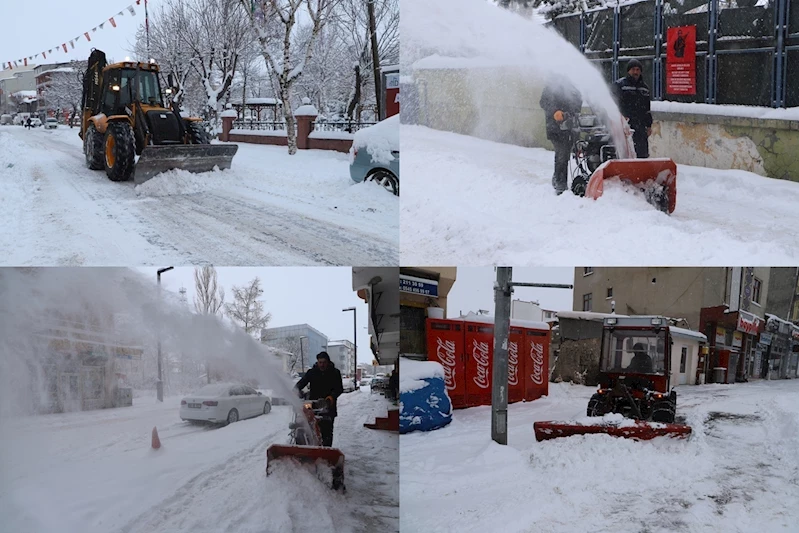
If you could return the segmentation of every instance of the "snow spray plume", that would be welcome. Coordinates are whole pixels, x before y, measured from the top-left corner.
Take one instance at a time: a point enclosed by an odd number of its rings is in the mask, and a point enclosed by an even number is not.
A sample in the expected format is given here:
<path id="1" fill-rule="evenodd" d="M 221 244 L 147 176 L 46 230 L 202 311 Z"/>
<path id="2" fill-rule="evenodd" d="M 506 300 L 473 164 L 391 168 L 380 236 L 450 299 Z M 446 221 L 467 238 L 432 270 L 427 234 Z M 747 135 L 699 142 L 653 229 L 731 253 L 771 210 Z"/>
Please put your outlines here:
<path id="1" fill-rule="evenodd" d="M 628 143 L 623 137 L 618 108 L 602 75 L 577 49 L 554 30 L 544 27 L 540 22 L 523 17 L 482 0 L 403 0 L 400 26 L 401 70 L 409 75 L 417 62 L 427 57 L 427 68 L 453 68 L 461 66 L 470 70 L 466 78 L 469 87 L 457 87 L 453 90 L 469 90 L 479 113 L 473 134 L 477 136 L 491 136 L 491 123 L 497 107 L 505 106 L 520 110 L 539 110 L 538 103 L 532 99 L 533 90 L 525 93 L 525 88 L 542 88 L 546 82 L 556 77 L 563 77 L 576 87 L 595 112 L 620 123 L 611 127 L 614 142 L 623 157 Z M 521 82 L 521 90 L 513 91 L 511 80 Z"/>
<path id="2" fill-rule="evenodd" d="M 129 377 L 142 380 L 133 387 L 154 389 L 156 377 L 155 364 L 157 342 L 160 334 L 165 374 L 170 367 L 168 361 L 178 358 L 182 365 L 199 368 L 210 360 L 225 365 L 219 370 L 234 380 L 247 379 L 257 381 L 259 387 L 272 389 L 276 395 L 300 405 L 287 375 L 283 372 L 278 360 L 250 335 L 215 316 L 193 314 L 179 302 L 177 295 L 163 290 L 160 299 L 155 282 L 126 268 L 76 268 L 0 269 L 0 418 L 34 412 L 61 409 L 52 399 L 57 385 L 55 369 L 65 365 L 79 366 L 78 357 L 90 351 L 104 361 L 108 372 L 113 372 L 117 363 L 114 351 L 121 347 L 137 347 L 143 351 L 140 364 L 151 363 L 141 372 L 135 372 Z M 166 394 L 186 393 L 200 388 L 207 380 L 197 372 L 193 378 L 181 382 L 176 379 L 174 388 L 167 386 Z M 109 390 L 105 397 L 113 397 Z"/>

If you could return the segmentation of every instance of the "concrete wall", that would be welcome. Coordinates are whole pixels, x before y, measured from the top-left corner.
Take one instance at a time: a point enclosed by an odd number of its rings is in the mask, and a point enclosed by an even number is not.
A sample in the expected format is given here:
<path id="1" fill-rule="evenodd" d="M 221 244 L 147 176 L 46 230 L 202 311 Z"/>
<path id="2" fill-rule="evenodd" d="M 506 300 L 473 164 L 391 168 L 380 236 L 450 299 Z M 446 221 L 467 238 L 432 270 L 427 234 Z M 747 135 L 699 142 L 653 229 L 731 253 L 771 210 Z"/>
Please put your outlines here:
<path id="1" fill-rule="evenodd" d="M 559 349 L 559 354 L 552 371 L 551 380 L 555 382 L 563 381 L 570 382 L 579 382 L 579 374 L 585 372 L 583 384 L 594 386 L 598 384 L 599 372 L 599 359 L 601 347 L 601 338 L 579 340 L 562 339 Z"/>
<path id="2" fill-rule="evenodd" d="M 676 163 L 722 169 L 741 169 L 774 178 L 799 181 L 799 158 L 795 157 L 799 149 L 799 121 L 773 120 L 681 113 L 653 112 L 654 123 L 650 144 L 651 157 L 671 157 Z"/>
<path id="3" fill-rule="evenodd" d="M 686 367 L 686 384 L 693 385 L 696 383 L 696 374 L 700 342 L 688 338 L 673 336 L 673 343 L 671 347 L 672 351 L 670 385 L 673 386 L 680 384 L 680 365 L 682 350 L 683 346 L 687 348 Z"/>

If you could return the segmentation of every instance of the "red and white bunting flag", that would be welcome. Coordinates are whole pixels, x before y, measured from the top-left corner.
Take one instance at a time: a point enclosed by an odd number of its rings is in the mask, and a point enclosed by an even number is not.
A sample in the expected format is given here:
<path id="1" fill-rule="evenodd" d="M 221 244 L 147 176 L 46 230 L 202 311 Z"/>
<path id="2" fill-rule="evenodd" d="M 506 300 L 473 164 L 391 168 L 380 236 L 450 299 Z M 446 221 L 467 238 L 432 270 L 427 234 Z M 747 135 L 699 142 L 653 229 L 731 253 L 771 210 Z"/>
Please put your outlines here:
<path id="1" fill-rule="evenodd" d="M 116 15 L 123 16 L 124 16 L 124 12 L 122 11 L 121 11 Z"/>
<path id="2" fill-rule="evenodd" d="M 135 11 L 132 5 L 127 8 L 129 12 L 132 16 L 135 16 Z"/>
<path id="3" fill-rule="evenodd" d="M 26 57 L 24 60 L 24 66 L 28 67 L 27 66 L 27 63 L 28 61 Z"/>
<path id="4" fill-rule="evenodd" d="M 75 48 L 74 43 L 74 41 L 70 40 L 69 43 L 72 49 L 74 49 Z"/>
<path id="5" fill-rule="evenodd" d="M 109 20 L 114 28 L 116 28 L 116 24 L 113 17 L 112 16 Z"/>
<path id="6" fill-rule="evenodd" d="M 45 60 L 46 58 L 46 53 L 44 52 L 42 52 L 42 55 Z"/>
<path id="7" fill-rule="evenodd" d="M 68 52 L 66 43 L 63 43 L 62 46 L 65 53 L 67 53 Z"/>
<path id="8" fill-rule="evenodd" d="M 99 26 L 100 29 L 104 29 L 104 24 L 106 23 L 101 23 Z"/>
<path id="9" fill-rule="evenodd" d="M 11 69 L 13 68 L 11 62 L 8 62 L 8 68 Z"/>
<path id="10" fill-rule="evenodd" d="M 140 5 L 141 4 L 141 0 L 136 0 L 136 5 Z"/>
<path id="11" fill-rule="evenodd" d="M 15 61 L 13 62 L 15 67 L 18 66 L 17 61 Z"/>
<path id="12" fill-rule="evenodd" d="M 90 42 L 91 40 L 90 36 L 88 32 L 85 32 L 84 35 L 86 37 L 87 41 L 89 41 Z"/>
<path id="13" fill-rule="evenodd" d="M 97 27 L 94 27 L 92 30 L 92 32 L 96 32 L 97 31 Z"/>

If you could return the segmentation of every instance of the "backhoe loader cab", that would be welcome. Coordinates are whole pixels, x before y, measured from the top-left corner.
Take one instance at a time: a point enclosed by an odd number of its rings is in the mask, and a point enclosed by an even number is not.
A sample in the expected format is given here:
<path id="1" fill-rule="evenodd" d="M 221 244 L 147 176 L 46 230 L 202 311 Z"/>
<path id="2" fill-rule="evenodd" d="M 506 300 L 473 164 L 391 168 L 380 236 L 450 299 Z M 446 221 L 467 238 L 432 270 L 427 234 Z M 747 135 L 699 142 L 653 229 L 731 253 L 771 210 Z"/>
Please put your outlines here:
<path id="1" fill-rule="evenodd" d="M 211 145 L 209 136 L 202 127 L 198 117 L 182 117 L 177 106 L 165 107 L 157 64 L 128 61 L 107 65 L 104 52 L 94 49 L 90 56 L 84 80 L 80 137 L 83 141 L 87 167 L 95 170 L 104 169 L 112 181 L 125 181 L 133 177 L 137 185 L 166 170 L 180 168 L 193 172 L 200 172 L 229 168 L 238 147 L 234 145 Z M 135 162 L 136 154 L 141 157 Z"/>

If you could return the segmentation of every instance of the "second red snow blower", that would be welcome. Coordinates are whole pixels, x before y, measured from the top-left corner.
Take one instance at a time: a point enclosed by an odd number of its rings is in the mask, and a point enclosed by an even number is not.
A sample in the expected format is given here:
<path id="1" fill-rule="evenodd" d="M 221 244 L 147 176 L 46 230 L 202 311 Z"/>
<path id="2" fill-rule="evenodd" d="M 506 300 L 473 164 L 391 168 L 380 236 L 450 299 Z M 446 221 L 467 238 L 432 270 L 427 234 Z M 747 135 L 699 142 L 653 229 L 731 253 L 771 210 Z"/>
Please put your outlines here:
<path id="1" fill-rule="evenodd" d="M 616 178 L 639 189 L 647 201 L 663 212 L 669 214 L 676 209 L 676 185 L 677 167 L 673 160 L 667 158 L 635 159 L 634 151 L 628 146 L 626 150 L 617 150 L 612 141 L 612 135 L 609 127 L 601 123 L 598 116 L 591 114 L 570 115 L 563 123 L 562 128 L 571 130 L 573 139 L 573 151 L 576 167 L 573 172 L 571 190 L 576 195 L 596 199 L 603 195 L 605 180 Z M 613 133 L 628 140 L 630 131 L 623 118 L 620 123 L 615 125 Z"/>
<path id="2" fill-rule="evenodd" d="M 666 318 L 658 316 L 608 317 L 604 319 L 599 363 L 600 377 L 600 388 L 590 399 L 587 408 L 587 418 L 579 421 L 534 423 L 535 436 L 538 441 L 574 435 L 598 433 L 644 440 L 648 440 L 659 436 L 686 437 L 691 434 L 691 426 L 675 423 L 677 392 L 669 387 L 671 363 L 672 328 Z M 606 416 L 614 414 L 622 416 Z"/>
<path id="3" fill-rule="evenodd" d="M 326 400 L 305 400 L 301 411 L 295 411 L 293 420 L 289 426 L 291 430 L 289 445 L 272 444 L 267 450 L 267 462 L 266 473 L 270 476 L 276 462 L 283 461 L 315 466 L 318 473 L 320 468 L 329 468 L 332 472 L 332 489 L 345 491 L 344 480 L 344 454 L 336 448 L 322 446 L 322 438 L 318 421 L 329 416 L 330 407 Z"/>

